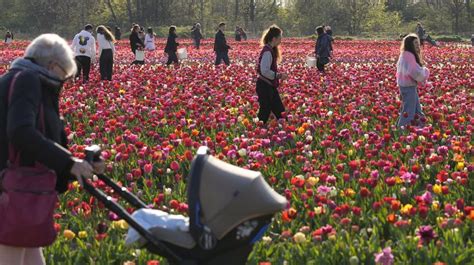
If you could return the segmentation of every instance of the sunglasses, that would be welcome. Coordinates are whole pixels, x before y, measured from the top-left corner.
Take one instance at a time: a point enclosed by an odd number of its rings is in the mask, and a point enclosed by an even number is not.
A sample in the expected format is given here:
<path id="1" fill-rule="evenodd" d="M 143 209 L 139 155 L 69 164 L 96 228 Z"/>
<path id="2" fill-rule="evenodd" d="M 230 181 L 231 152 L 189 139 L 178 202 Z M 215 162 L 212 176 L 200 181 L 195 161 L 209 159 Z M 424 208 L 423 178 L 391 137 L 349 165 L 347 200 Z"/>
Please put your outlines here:
<path id="1" fill-rule="evenodd" d="M 53 65 L 54 63 L 54 67 L 58 68 L 63 74 L 60 76 L 64 78 L 58 78 L 63 82 L 65 82 L 73 77 L 73 75 L 69 74 L 62 65 L 57 62 L 52 62 Z"/>

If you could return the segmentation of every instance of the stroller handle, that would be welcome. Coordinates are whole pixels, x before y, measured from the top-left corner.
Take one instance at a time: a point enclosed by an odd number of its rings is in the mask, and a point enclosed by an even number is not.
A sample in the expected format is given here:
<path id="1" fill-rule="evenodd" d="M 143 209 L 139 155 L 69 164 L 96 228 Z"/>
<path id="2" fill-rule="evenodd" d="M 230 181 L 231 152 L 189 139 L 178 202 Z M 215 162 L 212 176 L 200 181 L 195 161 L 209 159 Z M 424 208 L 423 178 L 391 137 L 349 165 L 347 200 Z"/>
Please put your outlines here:
<path id="1" fill-rule="evenodd" d="M 116 183 L 109 178 L 102 174 L 96 176 L 108 186 L 110 187 L 129 203 L 137 209 L 148 208 L 148 206 L 136 196 L 130 192 L 124 187 L 121 187 Z M 85 150 L 85 156 L 86 154 L 85 160 L 91 163 L 101 161 L 101 148 L 97 145 L 88 146 Z"/>
<path id="2" fill-rule="evenodd" d="M 135 195 L 128 191 L 125 187 L 121 187 L 116 183 L 109 178 L 104 175 L 97 175 L 97 177 L 116 192 L 129 203 L 137 209 L 148 208 L 149 208 L 146 204 Z"/>
<path id="3" fill-rule="evenodd" d="M 113 212 L 123 219 L 154 247 L 163 251 L 169 255 L 172 258 L 178 262 L 182 262 L 182 258 L 180 257 L 173 251 L 164 244 L 157 239 L 151 232 L 146 229 L 133 218 L 121 205 L 114 201 L 113 201 L 111 197 L 106 195 L 105 193 L 95 187 L 85 179 L 83 179 L 84 189 L 92 195 L 105 205 L 105 207 Z M 103 175 L 101 177 L 108 179 L 112 182 L 113 181 Z"/>
<path id="4" fill-rule="evenodd" d="M 118 203 L 114 201 L 102 191 L 96 188 L 83 177 L 82 177 L 84 189 L 105 205 L 105 207 L 113 212 L 123 219 L 132 227 L 155 248 L 161 250 L 166 253 L 177 262 L 182 263 L 183 259 L 163 243 L 158 240 L 153 234 L 141 225 Z M 123 198 L 132 205 L 139 209 L 144 208 L 148 208 L 147 205 L 136 196 L 128 191 L 125 187 L 121 187 L 112 180 L 103 174 L 99 174 L 97 177 L 109 186 Z M 87 147 L 85 151 L 86 155 L 85 160 L 90 163 L 100 161 L 101 159 L 101 150 L 99 146 L 95 145 Z"/>

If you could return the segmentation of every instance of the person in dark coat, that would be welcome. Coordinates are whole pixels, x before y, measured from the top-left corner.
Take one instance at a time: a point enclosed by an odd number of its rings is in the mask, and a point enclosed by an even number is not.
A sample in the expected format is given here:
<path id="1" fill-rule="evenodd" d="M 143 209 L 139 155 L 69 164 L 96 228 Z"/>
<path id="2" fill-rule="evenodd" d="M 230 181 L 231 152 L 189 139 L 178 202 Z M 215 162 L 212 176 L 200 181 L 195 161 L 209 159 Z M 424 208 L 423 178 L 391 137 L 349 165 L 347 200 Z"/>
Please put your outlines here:
<path id="1" fill-rule="evenodd" d="M 25 57 L 17 59 L 13 62 L 8 72 L 0 78 L 0 172 L 8 167 L 9 155 L 9 146 L 13 147 L 13 151 L 19 153 L 19 166 L 24 167 L 32 167 L 38 162 L 57 174 L 56 189 L 60 194 L 67 190 L 69 181 L 76 177 L 82 185 L 82 177 L 92 177 L 94 171 L 101 173 L 105 167 L 103 162 L 96 164 L 94 168 L 89 163 L 74 157 L 67 149 L 67 138 L 59 109 L 59 96 L 64 82 L 75 76 L 76 66 L 73 53 L 67 42 L 56 34 L 44 34 L 35 39 L 28 47 L 25 52 Z M 21 264 L 22 260 L 28 260 L 29 264 L 45 264 L 41 248 L 19 248 L 0 244 L 0 259 L 3 264 Z M 42 209 L 31 209 L 33 213 Z M 36 178 L 30 178 L 33 183 Z"/>
<path id="2" fill-rule="evenodd" d="M 419 21 L 415 30 L 415 31 L 420 41 L 420 43 L 423 47 L 424 43 L 425 37 L 426 32 L 421 23 Z"/>
<path id="3" fill-rule="evenodd" d="M 120 27 L 115 27 L 115 35 L 114 33 L 115 37 L 115 41 L 116 39 L 117 41 L 121 39 L 121 35 L 122 35 Z"/>
<path id="4" fill-rule="evenodd" d="M 228 52 L 230 48 L 231 47 L 227 44 L 224 32 L 226 23 L 220 23 L 216 35 L 215 34 L 214 50 L 216 53 L 216 58 L 215 65 L 219 65 L 223 59 L 226 65 L 230 65 L 230 61 L 229 59 Z"/>
<path id="5" fill-rule="evenodd" d="M 203 39 L 203 36 L 201 32 L 201 27 L 200 23 L 196 23 L 192 29 L 191 33 L 191 37 L 193 38 L 195 48 L 198 49 L 200 49 L 201 40 Z"/>
<path id="6" fill-rule="evenodd" d="M 326 27 L 325 25 L 325 30 L 330 40 L 330 50 L 332 54 L 333 51 L 333 46 L 334 40 L 332 28 L 328 25 Z"/>
<path id="7" fill-rule="evenodd" d="M 168 60 L 166 64 L 169 65 L 173 63 L 177 64 L 179 63 L 178 58 L 176 53 L 179 45 L 180 44 L 176 42 L 177 37 L 178 37 L 176 33 L 176 27 L 172 25 L 169 29 L 169 33 L 164 52 L 168 54 Z"/>
<path id="8" fill-rule="evenodd" d="M 331 51 L 331 42 L 328 34 L 324 32 L 324 27 L 320 26 L 316 28 L 316 32 L 318 36 L 316 43 L 315 52 L 317 60 L 317 67 L 320 72 L 324 72 L 325 70 L 324 68 L 327 63 L 328 65 Z"/>
<path id="9" fill-rule="evenodd" d="M 143 43 L 145 44 L 145 36 L 146 36 L 144 27 L 140 27 L 140 29 L 138 33 L 139 37 L 142 42 Z M 145 46 L 147 45 L 143 45 Z"/>
<path id="10" fill-rule="evenodd" d="M 240 28 L 240 33 L 242 40 L 247 41 L 247 34 L 243 28 Z"/>
<path id="11" fill-rule="evenodd" d="M 140 29 L 139 25 L 134 25 L 132 29 L 132 32 L 129 38 L 130 42 L 131 49 L 134 56 L 138 47 L 138 46 L 145 47 L 145 46 L 142 40 L 140 39 L 139 34 Z"/>
<path id="12" fill-rule="evenodd" d="M 240 27 L 238 26 L 237 25 L 235 32 L 235 39 L 238 43 L 239 42 L 242 40 L 242 32 Z"/>
<path id="13" fill-rule="evenodd" d="M 13 33 L 12 33 L 9 31 L 7 31 L 5 37 L 4 42 L 8 44 L 12 42 L 14 38 Z"/>

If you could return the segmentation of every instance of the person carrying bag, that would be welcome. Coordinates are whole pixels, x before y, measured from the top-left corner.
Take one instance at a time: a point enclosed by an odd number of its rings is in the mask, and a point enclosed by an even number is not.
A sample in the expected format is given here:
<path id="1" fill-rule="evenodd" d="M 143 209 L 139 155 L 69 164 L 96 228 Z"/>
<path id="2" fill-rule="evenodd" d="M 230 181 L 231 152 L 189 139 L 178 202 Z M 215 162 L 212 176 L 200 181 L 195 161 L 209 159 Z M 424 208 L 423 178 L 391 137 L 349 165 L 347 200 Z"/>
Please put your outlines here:
<path id="1" fill-rule="evenodd" d="M 87 162 L 74 157 L 67 149 L 67 138 L 60 115 L 59 98 L 64 83 L 76 73 L 74 54 L 65 40 L 55 34 L 44 34 L 35 39 L 25 51 L 25 57 L 16 59 L 7 73 L 0 77 L 0 265 L 41 265 L 45 263 L 41 248 L 52 244 L 56 238 L 53 216 L 59 193 L 65 192 L 68 188 L 68 182 L 76 178 L 82 185 L 83 177 L 90 178 L 94 172 L 102 172 L 105 167 L 104 162 L 96 163 L 92 166 Z"/>
<path id="2" fill-rule="evenodd" d="M 8 167 L 4 171 L 0 172 L 0 216 L 4 216 L 0 225 L 0 244 L 18 247 L 30 247 L 30 248 L 47 246 L 53 243 L 56 237 L 56 232 L 54 228 L 53 212 L 57 201 L 57 193 L 55 189 L 56 183 L 56 175 L 54 171 L 50 170 L 41 164 L 37 163 L 32 167 L 20 166 L 20 154 L 11 143 L 8 145 L 9 155 Z M 44 108 L 42 103 L 39 110 L 39 125 L 41 134 L 45 136 L 45 131 Z M 10 105 L 15 83 L 17 78 L 21 72 L 18 72 L 15 76 L 9 88 L 8 105 Z"/>

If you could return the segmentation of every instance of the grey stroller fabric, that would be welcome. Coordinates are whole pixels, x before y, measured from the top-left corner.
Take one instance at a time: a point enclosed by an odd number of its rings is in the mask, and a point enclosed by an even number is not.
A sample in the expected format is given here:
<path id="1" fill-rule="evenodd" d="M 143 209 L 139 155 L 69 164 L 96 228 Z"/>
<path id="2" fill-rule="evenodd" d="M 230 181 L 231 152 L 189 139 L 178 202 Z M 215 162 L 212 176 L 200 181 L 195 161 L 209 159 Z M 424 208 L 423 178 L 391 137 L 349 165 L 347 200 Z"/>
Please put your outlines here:
<path id="1" fill-rule="evenodd" d="M 271 214 L 286 209 L 287 202 L 285 198 L 274 191 L 266 182 L 260 172 L 248 170 L 223 162 L 212 156 L 207 156 L 201 174 L 201 181 L 199 194 L 202 210 L 202 215 L 201 220 L 203 224 L 210 228 L 215 237 L 220 240 L 229 232 L 237 226 L 245 221 L 253 218 Z"/>

